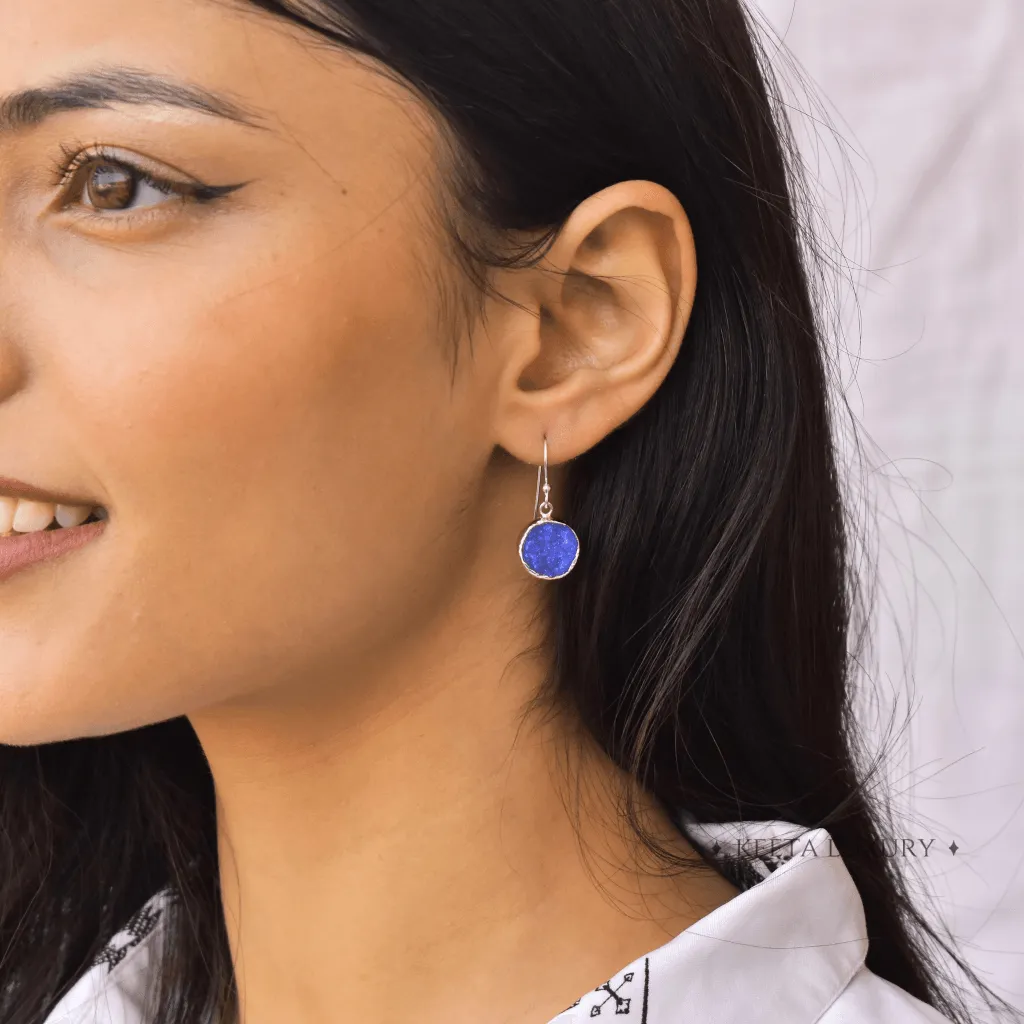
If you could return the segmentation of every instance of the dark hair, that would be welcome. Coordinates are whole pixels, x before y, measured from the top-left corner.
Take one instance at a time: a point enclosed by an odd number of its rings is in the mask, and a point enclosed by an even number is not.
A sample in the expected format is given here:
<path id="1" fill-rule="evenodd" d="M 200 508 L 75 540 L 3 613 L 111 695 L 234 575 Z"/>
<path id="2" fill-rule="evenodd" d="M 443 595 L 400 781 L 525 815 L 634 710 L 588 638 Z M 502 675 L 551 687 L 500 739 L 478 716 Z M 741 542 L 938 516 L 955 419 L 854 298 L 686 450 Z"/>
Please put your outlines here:
<path id="1" fill-rule="evenodd" d="M 537 703 L 569 709 L 616 762 L 668 807 L 685 808 L 702 821 L 779 819 L 829 830 L 863 898 L 869 935 L 868 968 L 960 1022 L 969 1020 L 965 1001 L 939 965 L 948 955 L 982 991 L 990 991 L 916 907 L 882 843 L 892 833 L 884 800 L 872 796 L 851 703 L 858 600 L 849 569 L 850 537 L 838 468 L 825 331 L 814 285 L 814 244 L 797 212 L 801 178 L 771 70 L 740 0 L 315 0 L 238 3 L 279 15 L 372 60 L 429 102 L 452 162 L 440 204 L 452 252 L 480 294 L 488 287 L 487 267 L 533 266 L 573 209 L 589 195 L 619 180 L 646 179 L 671 189 L 690 215 L 700 276 L 686 340 L 665 382 L 643 409 L 568 467 L 563 512 L 582 538 L 587 561 L 548 590 L 553 673 Z M 125 920 L 159 889 L 172 886 L 179 900 L 160 965 L 159 1024 L 202 1021 L 219 1007 L 232 1017 L 237 1000 L 219 890 L 213 782 L 192 728 L 181 718 L 120 734 L 26 748 L 0 748 L 0 1016 L 8 1024 L 36 1024 Z M 625 817 L 645 842 L 671 860 L 643 830 L 630 801 Z M 509 242 L 522 231 L 534 241 L 516 250 Z"/>

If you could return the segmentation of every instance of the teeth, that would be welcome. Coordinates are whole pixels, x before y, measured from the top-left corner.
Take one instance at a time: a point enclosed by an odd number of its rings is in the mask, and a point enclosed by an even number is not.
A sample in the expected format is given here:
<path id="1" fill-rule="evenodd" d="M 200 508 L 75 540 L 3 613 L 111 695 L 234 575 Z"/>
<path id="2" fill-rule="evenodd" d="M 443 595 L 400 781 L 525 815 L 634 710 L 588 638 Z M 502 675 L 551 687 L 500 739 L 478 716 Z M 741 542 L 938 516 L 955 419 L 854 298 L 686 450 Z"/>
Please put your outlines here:
<path id="1" fill-rule="evenodd" d="M 10 532 L 12 528 L 18 500 L 12 497 L 0 496 L 0 536 Z"/>
<path id="2" fill-rule="evenodd" d="M 103 510 L 89 506 L 79 506 L 56 504 L 19 499 L 7 496 L 0 496 L 0 536 L 9 534 L 13 531 L 21 534 L 42 531 L 48 528 L 55 518 L 61 528 L 79 526 L 95 512 L 98 518 Z"/>
<path id="3" fill-rule="evenodd" d="M 55 508 L 55 516 L 58 523 L 61 527 L 70 527 L 79 525 L 85 521 L 89 516 L 92 510 L 91 506 L 78 506 L 57 504 Z"/>
<path id="4" fill-rule="evenodd" d="M 53 504 L 19 499 L 15 512 L 12 526 L 16 532 L 25 533 L 43 531 L 52 521 L 54 517 L 55 508 Z"/>
<path id="5" fill-rule="evenodd" d="M 15 532 L 28 533 L 44 530 L 53 520 L 55 509 L 54 504 L 19 499 L 15 512 L 12 525 Z"/>

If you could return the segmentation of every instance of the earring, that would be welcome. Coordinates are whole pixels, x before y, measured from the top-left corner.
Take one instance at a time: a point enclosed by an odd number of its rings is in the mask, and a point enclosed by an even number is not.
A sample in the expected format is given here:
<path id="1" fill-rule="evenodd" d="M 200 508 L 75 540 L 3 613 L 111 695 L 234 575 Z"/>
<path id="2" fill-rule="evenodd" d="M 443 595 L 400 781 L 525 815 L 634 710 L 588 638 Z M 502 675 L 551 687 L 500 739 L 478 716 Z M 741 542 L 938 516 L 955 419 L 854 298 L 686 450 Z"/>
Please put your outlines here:
<path id="1" fill-rule="evenodd" d="M 544 434 L 543 449 L 543 465 L 538 467 L 538 480 L 534 513 L 535 521 L 528 526 L 522 535 L 519 544 L 519 555 L 524 566 L 533 576 L 544 579 L 557 579 L 566 576 L 576 563 L 580 548 L 579 540 L 573 529 L 566 524 L 551 518 L 553 507 L 549 500 L 547 440 Z M 544 501 L 538 505 L 542 470 L 543 474 Z"/>

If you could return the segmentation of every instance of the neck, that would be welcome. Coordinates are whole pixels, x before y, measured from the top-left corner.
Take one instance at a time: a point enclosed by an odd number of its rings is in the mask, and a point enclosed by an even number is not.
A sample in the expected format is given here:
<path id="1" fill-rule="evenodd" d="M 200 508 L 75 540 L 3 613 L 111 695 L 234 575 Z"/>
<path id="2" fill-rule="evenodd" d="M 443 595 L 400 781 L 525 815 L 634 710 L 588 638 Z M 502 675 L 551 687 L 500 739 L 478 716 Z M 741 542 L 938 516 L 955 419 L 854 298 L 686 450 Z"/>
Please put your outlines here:
<path id="1" fill-rule="evenodd" d="M 493 589 L 487 601 L 466 598 L 393 647 L 373 666 L 326 674 L 320 681 L 211 708 L 191 719 L 212 767 L 217 790 L 222 896 L 240 996 L 240 1024 L 339 1019 L 385 1022 L 494 1019 L 544 1024 L 585 992 L 733 896 L 736 890 L 708 868 L 665 880 L 641 864 L 614 811 L 624 776 L 591 744 L 576 745 L 566 716 L 521 716 L 548 668 L 538 656 L 513 657 L 529 643 L 529 616 L 515 629 L 517 602 L 495 609 Z M 651 801 L 650 826 L 693 853 Z M 581 781 L 580 814 L 574 823 L 570 777 Z M 512 649 L 509 636 L 528 640 Z"/>

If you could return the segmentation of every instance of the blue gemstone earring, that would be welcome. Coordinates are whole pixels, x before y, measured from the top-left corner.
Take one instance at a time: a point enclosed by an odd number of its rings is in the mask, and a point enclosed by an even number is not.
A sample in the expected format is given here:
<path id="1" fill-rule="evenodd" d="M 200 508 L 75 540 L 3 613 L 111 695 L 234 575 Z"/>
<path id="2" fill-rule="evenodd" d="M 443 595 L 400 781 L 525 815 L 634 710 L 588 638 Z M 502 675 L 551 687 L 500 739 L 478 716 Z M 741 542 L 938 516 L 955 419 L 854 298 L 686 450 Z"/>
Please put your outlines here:
<path id="1" fill-rule="evenodd" d="M 534 512 L 535 521 L 528 526 L 522 535 L 519 544 L 519 555 L 524 566 L 533 576 L 543 579 L 557 579 L 566 576 L 577 562 L 580 548 L 579 540 L 573 529 L 566 524 L 551 518 L 553 507 L 549 500 L 547 440 L 544 434 L 543 449 L 543 465 L 538 467 L 538 480 Z M 544 501 L 538 505 L 542 470 L 543 474 Z"/>

